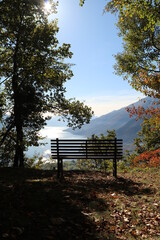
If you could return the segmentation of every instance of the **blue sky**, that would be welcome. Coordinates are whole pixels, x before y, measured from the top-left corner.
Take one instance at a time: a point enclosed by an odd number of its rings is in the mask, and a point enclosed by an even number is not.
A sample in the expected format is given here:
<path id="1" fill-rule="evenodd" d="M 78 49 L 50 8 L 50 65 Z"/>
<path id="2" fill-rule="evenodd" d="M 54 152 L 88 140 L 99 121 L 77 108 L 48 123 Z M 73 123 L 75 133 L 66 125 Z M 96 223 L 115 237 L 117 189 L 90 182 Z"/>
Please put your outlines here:
<path id="1" fill-rule="evenodd" d="M 83 7 L 79 7 L 79 0 L 59 0 L 58 12 L 56 15 L 59 21 L 58 25 L 60 29 L 59 28 L 58 38 L 60 43 L 70 43 L 73 56 L 71 62 L 76 65 L 72 68 L 74 77 L 66 83 L 67 92 L 66 97 L 75 97 L 92 107 L 96 116 L 99 116 L 128 105 L 139 100 L 144 95 L 132 89 L 128 82 L 123 80 L 122 77 L 115 75 L 113 66 L 115 63 L 114 54 L 122 51 L 122 41 L 118 36 L 118 30 L 115 25 L 116 17 L 108 13 L 103 14 L 103 10 L 106 3 L 106 0 L 87 0 Z"/>

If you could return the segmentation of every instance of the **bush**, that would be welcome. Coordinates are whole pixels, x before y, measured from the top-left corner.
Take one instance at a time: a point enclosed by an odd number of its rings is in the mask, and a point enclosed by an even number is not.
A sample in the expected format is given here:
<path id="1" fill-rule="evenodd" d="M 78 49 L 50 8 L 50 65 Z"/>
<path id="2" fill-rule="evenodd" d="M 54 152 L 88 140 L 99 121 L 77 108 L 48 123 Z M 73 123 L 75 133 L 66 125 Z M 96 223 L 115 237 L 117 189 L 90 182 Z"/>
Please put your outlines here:
<path id="1" fill-rule="evenodd" d="M 159 148 L 155 150 L 150 151 L 152 150 L 144 152 L 138 156 L 135 157 L 133 161 L 133 165 L 136 166 L 140 165 L 146 167 L 146 166 L 151 167 L 159 167 L 160 165 L 160 148 Z"/>

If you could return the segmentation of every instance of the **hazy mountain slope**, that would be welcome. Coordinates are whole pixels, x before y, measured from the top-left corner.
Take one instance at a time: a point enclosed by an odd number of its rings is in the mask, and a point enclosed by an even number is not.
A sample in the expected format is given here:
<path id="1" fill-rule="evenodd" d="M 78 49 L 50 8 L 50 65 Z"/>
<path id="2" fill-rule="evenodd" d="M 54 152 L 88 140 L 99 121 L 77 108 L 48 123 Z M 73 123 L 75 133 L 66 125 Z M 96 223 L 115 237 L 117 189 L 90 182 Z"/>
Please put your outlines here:
<path id="1" fill-rule="evenodd" d="M 68 128 L 67 131 L 71 132 L 74 134 L 79 135 L 83 135 L 87 137 L 91 136 L 92 134 L 96 134 L 98 135 L 102 133 L 105 134 L 107 130 L 111 130 L 113 129 L 117 130 L 123 127 L 123 132 L 126 128 L 130 127 L 130 131 L 135 132 L 140 130 L 140 122 L 136 122 L 134 117 L 132 120 L 129 116 L 128 112 L 126 111 L 126 107 L 125 107 L 118 110 L 111 112 L 100 117 L 98 117 L 90 122 L 90 124 L 87 124 L 85 125 L 80 129 L 73 131 L 74 130 Z M 147 97 L 146 99 L 145 97 L 145 104 L 143 101 L 139 101 L 135 103 L 134 104 L 135 108 L 136 107 L 139 105 L 141 105 L 145 107 L 151 106 L 154 100 L 151 98 Z M 118 131 L 120 132 L 122 136 L 122 129 Z M 131 107 L 133 104 L 132 104 L 127 107 Z M 131 135 L 135 136 L 133 132 Z M 129 126 L 133 124 L 133 127 Z M 128 124 L 128 125 L 125 124 L 129 123 Z"/>
<path id="2" fill-rule="evenodd" d="M 123 139 L 124 143 L 129 143 L 127 144 L 133 143 L 134 138 L 138 137 L 137 136 L 137 132 L 140 131 L 141 127 L 141 122 L 143 121 L 138 120 L 137 122 L 135 118 L 136 117 L 130 118 L 128 112 L 126 111 L 126 107 L 120 109 L 107 114 L 100 117 L 98 117 L 90 122 L 90 124 L 88 124 L 84 125 L 81 129 L 73 131 L 72 129 L 67 129 L 67 131 L 74 133 L 72 134 L 87 136 L 85 137 L 89 137 L 93 134 L 95 134 L 100 135 L 101 133 L 106 134 L 106 131 L 109 130 L 115 129 L 118 137 Z M 135 103 L 134 102 L 134 106 L 137 107 L 140 105 L 146 108 L 152 105 L 155 100 L 149 97 L 147 97 L 146 99 L 145 97 L 145 102 L 143 101 L 139 101 Z M 132 104 L 127 107 L 132 107 L 133 105 Z"/>
<path id="3" fill-rule="evenodd" d="M 117 130 L 116 129 L 117 136 L 118 138 L 122 138 L 124 142 L 129 142 L 127 143 L 133 142 L 133 140 L 137 137 L 137 133 L 140 131 L 141 127 L 142 120 L 135 121 L 137 120 L 133 119 L 130 119 L 125 125 Z"/>
<path id="4" fill-rule="evenodd" d="M 90 124 L 87 124 L 85 125 L 80 129 L 74 131 L 70 129 L 67 130 L 75 134 L 87 136 L 91 136 L 93 134 L 98 134 L 103 133 L 105 134 L 107 129 L 116 129 L 121 127 L 126 123 L 128 122 L 128 115 L 124 108 L 123 110 L 114 111 L 108 114 L 97 118 L 91 121 Z"/>
<path id="5" fill-rule="evenodd" d="M 68 128 L 67 131 L 69 131 L 75 134 L 87 136 L 87 137 L 93 135 L 91 134 L 96 134 L 98 135 L 102 133 L 105 134 L 106 132 L 106 130 L 117 129 L 123 126 L 128 122 L 129 118 L 128 114 L 125 109 L 126 108 L 121 108 L 123 109 L 117 110 L 112 112 L 97 118 L 93 120 L 91 120 L 90 124 L 86 124 L 80 129 L 73 131 L 73 130 Z"/>

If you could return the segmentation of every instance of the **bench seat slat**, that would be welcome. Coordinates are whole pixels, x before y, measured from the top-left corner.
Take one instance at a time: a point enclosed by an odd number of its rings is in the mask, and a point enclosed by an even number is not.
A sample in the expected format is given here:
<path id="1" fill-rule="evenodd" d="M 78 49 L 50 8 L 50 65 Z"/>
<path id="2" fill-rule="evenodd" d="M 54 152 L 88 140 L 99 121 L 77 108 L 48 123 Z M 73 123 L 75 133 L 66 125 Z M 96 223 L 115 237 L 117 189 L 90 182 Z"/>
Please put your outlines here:
<path id="1" fill-rule="evenodd" d="M 114 156 L 114 152 L 109 151 L 111 152 L 96 152 L 92 151 L 88 152 L 82 151 L 61 151 L 60 150 L 59 155 L 66 154 L 64 155 L 71 154 L 73 155 L 76 154 L 91 155 L 109 155 L 109 154 Z M 55 152 L 53 152 L 51 153 L 57 155 L 57 153 Z M 117 153 L 118 156 L 118 153 L 121 153 L 122 155 L 122 152 L 118 152 Z"/>
<path id="2" fill-rule="evenodd" d="M 74 155 L 76 154 L 72 155 L 74 154 L 70 154 L 64 155 L 66 154 L 62 154 L 58 156 L 61 158 L 65 157 L 69 156 L 67 157 L 71 156 L 75 158 L 80 157 L 88 158 L 105 158 L 110 157 L 108 158 L 113 158 L 113 155 L 94 155 L 90 154 L 92 155 L 87 155 L 88 156 L 86 157 L 86 155 L 82 155 L 84 154 L 80 155 L 81 154 Z M 53 158 L 56 159 L 59 157 L 56 155 L 52 155 Z M 122 155 L 117 155 L 117 157 L 122 157 Z"/>
<path id="3" fill-rule="evenodd" d="M 94 139 L 96 140 L 86 139 L 58 139 L 59 142 L 87 142 L 85 141 L 90 142 L 113 142 L 116 140 L 112 139 L 103 139 L 105 140 L 97 139 L 98 140 Z M 51 142 L 55 142 L 58 140 L 54 139 L 51 139 Z M 117 142 L 124 141 L 121 139 L 116 139 Z"/>

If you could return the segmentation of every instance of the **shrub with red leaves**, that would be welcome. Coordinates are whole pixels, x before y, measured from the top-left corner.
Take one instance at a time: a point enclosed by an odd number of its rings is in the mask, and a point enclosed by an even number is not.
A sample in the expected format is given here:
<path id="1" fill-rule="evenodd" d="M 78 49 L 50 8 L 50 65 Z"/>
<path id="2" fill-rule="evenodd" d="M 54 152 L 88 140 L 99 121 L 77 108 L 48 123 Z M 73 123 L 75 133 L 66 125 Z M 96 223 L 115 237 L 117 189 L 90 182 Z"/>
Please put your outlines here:
<path id="1" fill-rule="evenodd" d="M 135 157 L 133 161 L 133 165 L 136 166 L 140 165 L 143 166 L 155 167 L 159 167 L 160 165 L 160 148 L 157 149 L 152 151 L 146 151 L 139 155 L 140 156 Z"/>

